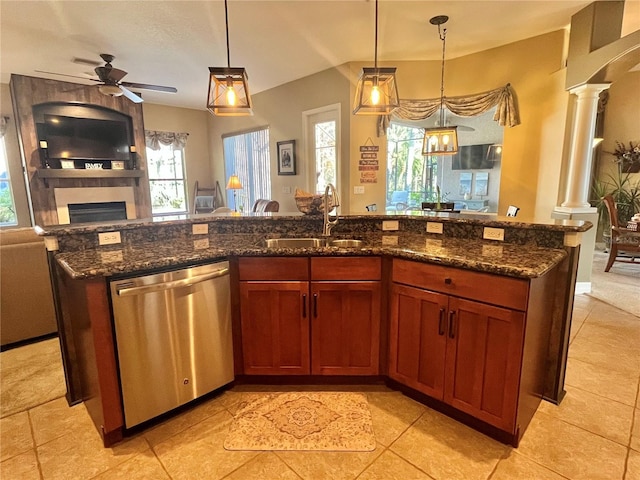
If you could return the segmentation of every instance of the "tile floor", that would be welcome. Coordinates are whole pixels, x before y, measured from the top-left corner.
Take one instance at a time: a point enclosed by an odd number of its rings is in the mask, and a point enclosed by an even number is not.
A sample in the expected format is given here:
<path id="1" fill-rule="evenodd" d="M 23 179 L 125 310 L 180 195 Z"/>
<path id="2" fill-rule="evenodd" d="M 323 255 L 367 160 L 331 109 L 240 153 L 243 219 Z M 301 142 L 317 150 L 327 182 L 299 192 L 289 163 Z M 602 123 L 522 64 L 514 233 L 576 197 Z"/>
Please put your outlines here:
<path id="1" fill-rule="evenodd" d="M 14 405 L 0 420 L 1 479 L 99 479 L 104 480 L 127 479 L 207 479 L 260 480 L 283 479 L 375 479 L 498 480 L 613 479 L 640 480 L 640 402 L 638 395 L 640 372 L 640 317 L 624 312 L 586 295 L 577 295 L 575 303 L 566 385 L 567 395 L 560 407 L 543 402 L 517 449 L 506 446 L 382 386 L 367 386 L 351 390 L 366 392 L 369 401 L 377 443 L 376 451 L 364 453 L 300 452 L 252 452 L 224 451 L 222 444 L 238 403 L 268 387 L 237 387 L 145 431 L 110 449 L 105 449 L 82 404 L 69 408 L 62 396 L 36 405 L 27 404 L 20 412 Z M 18 353 L 4 352 L 1 358 L 3 371 L 15 372 L 11 364 L 12 357 L 24 358 L 26 349 Z M 47 393 L 54 396 L 60 392 L 47 385 Z"/>

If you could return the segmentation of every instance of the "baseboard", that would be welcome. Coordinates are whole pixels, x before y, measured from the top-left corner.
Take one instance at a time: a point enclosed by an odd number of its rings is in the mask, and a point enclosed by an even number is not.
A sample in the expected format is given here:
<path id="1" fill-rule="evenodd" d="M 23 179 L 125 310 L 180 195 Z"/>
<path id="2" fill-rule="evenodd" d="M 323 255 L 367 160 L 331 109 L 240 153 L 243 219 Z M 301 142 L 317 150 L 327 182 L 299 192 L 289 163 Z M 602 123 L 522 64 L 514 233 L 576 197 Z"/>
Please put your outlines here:
<path id="1" fill-rule="evenodd" d="M 592 289 L 591 287 L 592 283 L 593 282 L 576 282 L 575 289 L 575 294 L 583 294 L 590 293 Z"/>

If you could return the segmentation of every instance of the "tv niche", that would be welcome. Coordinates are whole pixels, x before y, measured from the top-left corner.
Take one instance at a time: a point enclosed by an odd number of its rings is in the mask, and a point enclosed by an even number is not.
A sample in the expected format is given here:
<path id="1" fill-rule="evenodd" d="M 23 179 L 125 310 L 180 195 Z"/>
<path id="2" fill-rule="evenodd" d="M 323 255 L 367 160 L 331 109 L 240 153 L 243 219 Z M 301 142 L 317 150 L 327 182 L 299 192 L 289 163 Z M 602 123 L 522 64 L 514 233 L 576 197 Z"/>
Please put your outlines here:
<path id="1" fill-rule="evenodd" d="M 131 118 L 119 112 L 96 106 L 79 106 L 49 105 L 42 108 L 36 113 L 34 108 L 41 158 L 43 168 L 96 169 L 135 169 L 135 149 L 133 139 Z"/>
<path id="2" fill-rule="evenodd" d="M 452 156 L 452 170 L 492 169 L 494 165 L 494 159 L 488 157 L 489 147 L 493 144 L 481 144 L 477 145 L 459 146 L 458 152 Z"/>

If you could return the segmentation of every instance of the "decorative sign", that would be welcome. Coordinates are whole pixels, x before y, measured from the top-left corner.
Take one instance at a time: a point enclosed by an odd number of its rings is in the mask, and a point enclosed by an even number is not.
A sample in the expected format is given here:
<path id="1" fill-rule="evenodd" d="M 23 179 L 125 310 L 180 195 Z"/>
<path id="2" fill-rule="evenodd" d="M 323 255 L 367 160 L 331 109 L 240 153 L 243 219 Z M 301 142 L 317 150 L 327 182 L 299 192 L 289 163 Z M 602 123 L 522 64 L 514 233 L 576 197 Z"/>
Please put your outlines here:
<path id="1" fill-rule="evenodd" d="M 364 145 L 359 146 L 360 156 L 358 164 L 358 169 L 360 172 L 360 183 L 377 183 L 377 172 L 379 169 L 379 165 L 378 154 L 380 147 L 373 144 L 372 138 L 368 138 Z"/>

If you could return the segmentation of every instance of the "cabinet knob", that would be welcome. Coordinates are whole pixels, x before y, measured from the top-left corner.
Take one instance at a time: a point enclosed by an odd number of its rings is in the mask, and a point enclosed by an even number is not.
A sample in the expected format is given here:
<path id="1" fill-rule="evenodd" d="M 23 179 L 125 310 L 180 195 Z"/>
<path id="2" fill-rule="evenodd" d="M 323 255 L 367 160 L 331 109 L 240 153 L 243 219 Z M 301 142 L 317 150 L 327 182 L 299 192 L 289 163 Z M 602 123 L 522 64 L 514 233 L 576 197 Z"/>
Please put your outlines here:
<path id="1" fill-rule="evenodd" d="M 444 279 L 444 283 L 448 285 L 452 284 L 452 279 L 448 277 Z"/>

